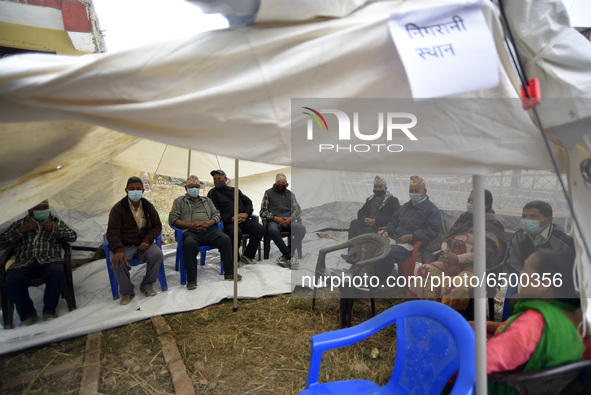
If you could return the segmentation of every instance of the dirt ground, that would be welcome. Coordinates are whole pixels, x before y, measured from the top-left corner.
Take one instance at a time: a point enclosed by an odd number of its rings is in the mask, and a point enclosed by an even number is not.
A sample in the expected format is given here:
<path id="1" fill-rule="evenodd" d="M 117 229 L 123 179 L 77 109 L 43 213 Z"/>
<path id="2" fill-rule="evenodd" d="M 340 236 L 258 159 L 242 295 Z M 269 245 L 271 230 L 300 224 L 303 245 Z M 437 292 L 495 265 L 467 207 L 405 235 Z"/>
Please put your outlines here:
<path id="1" fill-rule="evenodd" d="M 232 301 L 226 301 L 197 311 L 168 315 L 164 317 L 170 327 L 188 372 L 198 393 L 211 394 L 294 394 L 304 389 L 310 360 L 310 339 L 312 335 L 339 328 L 338 299 L 318 299 L 316 310 L 311 311 L 311 299 L 294 298 L 290 294 L 252 300 L 240 300 L 237 313 L 233 311 Z M 172 381 L 161 352 L 161 346 L 150 320 L 146 320 L 106 331 L 102 334 L 100 394 L 165 394 L 174 393 Z M 395 352 L 395 328 L 388 328 L 360 344 L 325 353 L 320 378 L 324 381 L 364 378 L 384 384 L 391 374 Z M 84 354 L 86 340 L 86 336 L 0 357 L 0 381 L 38 368 L 42 370 L 75 360 Z M 60 394 L 79 393 L 82 369 L 76 369 L 58 377 L 48 379 L 39 374 L 31 383 L 2 391 L 11 394 Z M 369 300 L 359 300 L 354 305 L 353 325 L 371 317 Z M 377 314 L 403 300 L 377 300 Z"/>

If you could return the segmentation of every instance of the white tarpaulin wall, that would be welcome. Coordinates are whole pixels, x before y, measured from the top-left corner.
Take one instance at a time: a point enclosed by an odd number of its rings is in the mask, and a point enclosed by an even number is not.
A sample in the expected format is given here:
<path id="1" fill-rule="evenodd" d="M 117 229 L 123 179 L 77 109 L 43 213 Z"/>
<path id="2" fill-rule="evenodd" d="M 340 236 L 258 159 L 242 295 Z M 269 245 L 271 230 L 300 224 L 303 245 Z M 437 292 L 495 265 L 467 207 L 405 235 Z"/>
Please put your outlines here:
<path id="1" fill-rule="evenodd" d="M 116 53 L 73 57 L 41 55 L 12 56 L 0 61 L 0 118 L 4 123 L 0 131 L 4 143 L 1 153 L 3 173 L 0 180 L 2 195 L 0 221 L 9 219 L 11 213 L 22 212 L 37 202 L 39 195 L 48 196 L 66 187 L 100 164 L 119 154 L 137 140 L 89 124 L 94 124 L 168 144 L 236 158 L 283 165 L 291 165 L 290 138 L 291 98 L 305 97 L 409 98 L 410 92 L 403 67 L 387 28 L 389 14 L 430 7 L 442 1 L 422 0 L 410 2 L 387 2 L 371 3 L 342 18 L 313 20 L 297 24 L 261 23 L 246 27 L 210 32 L 187 38 Z M 441 124 L 446 124 L 453 139 L 444 139 L 434 131 L 406 154 L 397 166 L 416 173 L 449 172 L 467 174 L 484 174 L 515 168 L 552 170 L 540 134 L 518 101 L 504 114 L 487 114 L 486 108 L 478 108 L 476 100 L 463 100 L 455 108 L 449 105 Z M 528 47 L 529 68 L 544 67 L 540 74 L 554 86 L 566 79 L 567 92 L 578 98 L 589 92 L 589 73 L 582 73 L 583 65 L 591 63 L 590 44 L 583 38 L 564 33 L 573 31 L 559 22 L 566 11 L 556 8 L 560 19 L 548 29 L 557 33 Z M 500 85 L 495 88 L 458 95 L 463 98 L 517 98 L 518 80 L 507 52 L 497 10 L 491 2 L 483 2 L 483 11 L 496 43 L 500 68 Z M 555 125 L 591 116 L 589 101 L 577 101 L 575 110 L 553 115 Z M 368 170 L 390 172 L 391 163 L 376 155 L 363 164 Z M 309 161 L 305 167 L 359 170 L 356 163 L 316 163 Z M 545 9 L 546 3 L 513 1 L 513 6 L 529 10 Z M 555 47 L 568 55 L 566 65 L 552 52 Z M 486 148 L 486 156 L 473 146 L 476 140 Z M 285 3 L 269 1 L 270 6 Z"/>
<path id="2" fill-rule="evenodd" d="M 217 31 L 118 53 L 72 57 L 41 55 L 14 56 L 0 60 L 0 136 L 4 143 L 0 149 L 0 193 L 0 223 L 36 204 L 41 196 L 50 196 L 77 182 L 94 169 L 133 146 L 139 138 L 230 157 L 285 166 L 290 165 L 291 98 L 409 98 L 410 91 L 402 64 L 386 26 L 390 14 L 448 4 L 453 1 L 418 0 L 371 3 L 348 14 L 357 7 L 357 2 L 314 2 L 301 5 L 303 19 L 318 15 L 315 10 L 335 9 L 341 18 L 305 20 L 287 24 L 278 19 L 246 27 Z M 503 113 L 489 113 L 473 99 L 447 111 L 439 121 L 450 128 L 446 132 L 457 138 L 446 140 L 433 131 L 396 163 L 396 172 L 484 174 L 511 169 L 552 169 L 546 149 L 535 125 L 518 104 Z M 560 0 L 505 1 L 516 39 L 530 77 L 540 78 L 543 98 L 564 98 L 566 105 L 543 104 L 538 108 L 544 122 L 560 135 L 560 127 L 591 117 L 591 93 L 591 44 L 571 29 Z M 591 156 L 588 122 L 581 122 L 577 131 L 582 138 L 571 154 L 556 138 L 554 148 L 564 172 L 568 175 L 575 209 L 583 227 L 579 240 L 590 239 L 589 193 L 577 167 L 582 159 Z M 456 95 L 463 99 L 516 98 L 519 84 L 506 48 L 496 5 L 484 1 L 483 12 L 496 44 L 500 71 L 500 85 L 495 88 Z M 368 159 L 361 170 L 355 162 L 331 163 L 307 161 L 305 167 L 380 172 L 390 172 L 393 164 L 377 155 Z M 267 10 L 288 10 L 287 1 L 262 1 L 260 16 L 273 14 Z M 583 252 L 584 274 L 587 290 L 591 290 L 591 263 Z M 468 113 L 478 117 L 463 117 Z"/>

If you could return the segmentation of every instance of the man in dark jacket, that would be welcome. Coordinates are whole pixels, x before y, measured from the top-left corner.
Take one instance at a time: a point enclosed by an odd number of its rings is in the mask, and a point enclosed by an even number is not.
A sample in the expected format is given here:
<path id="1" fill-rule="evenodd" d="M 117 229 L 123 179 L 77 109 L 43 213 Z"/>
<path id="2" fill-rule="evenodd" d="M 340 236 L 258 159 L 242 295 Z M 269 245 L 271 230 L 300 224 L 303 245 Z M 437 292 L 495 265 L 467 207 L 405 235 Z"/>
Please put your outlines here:
<path id="1" fill-rule="evenodd" d="M 559 263 L 567 266 L 566 272 L 572 270 L 576 253 L 573 238 L 556 227 L 553 223 L 553 211 L 551 205 L 543 201 L 536 200 L 528 202 L 523 208 L 522 211 L 521 229 L 513 234 L 507 254 L 505 258 L 506 264 L 512 266 L 518 273 L 523 270 L 525 260 L 532 254 L 537 251 L 543 249 L 547 249 L 552 250 L 562 255 L 565 259 Z M 510 304 L 510 300 L 518 289 L 509 285 L 505 297 L 505 302 L 502 319 L 505 320 L 510 316 L 510 305 L 517 301 L 513 299 Z M 540 273 L 541 280 L 543 273 Z"/>
<path id="2" fill-rule="evenodd" d="M 125 305 L 130 303 L 135 295 L 134 286 L 130 279 L 131 264 L 134 258 L 146 263 L 146 272 L 139 289 L 147 296 L 154 296 L 153 284 L 156 280 L 163 257 L 162 251 L 154 242 L 163 229 L 158 213 L 152 204 L 142 196 L 144 190 L 142 180 L 137 177 L 129 177 L 125 190 L 128 195 L 114 205 L 110 212 L 108 221 L 107 238 L 110 245 L 112 268 L 119 284 L 119 291 L 122 296 L 120 304 Z"/>
<path id="3" fill-rule="evenodd" d="M 384 260 L 376 263 L 376 269 L 375 273 L 382 279 L 386 278 L 393 268 L 394 263 L 399 263 L 411 256 L 415 242 L 420 241 L 427 243 L 432 240 L 438 235 L 441 225 L 441 214 L 437 206 L 431 202 L 426 194 L 427 191 L 425 182 L 421 177 L 415 176 L 411 176 L 410 181 L 409 192 L 410 200 L 401 207 L 394 215 L 391 221 L 387 224 L 382 233 L 385 236 L 393 239 L 393 244 L 390 252 Z"/>
<path id="4" fill-rule="evenodd" d="M 253 205 L 251 199 L 238 190 L 238 244 L 241 245 L 242 234 L 245 233 L 250 235 L 248 244 L 240 257 L 241 261 L 246 264 L 255 264 L 254 258 L 264 234 L 263 226 L 257 220 L 252 217 L 253 210 Z M 230 187 L 226 185 L 228 180 L 224 171 L 220 170 L 212 170 L 211 174 L 214 180 L 214 188 L 209 191 L 208 196 L 211 199 L 221 215 L 223 226 L 223 230 L 230 238 L 233 244 L 234 232 L 234 187 Z"/>
<path id="5" fill-rule="evenodd" d="M 367 198 L 365 203 L 361 209 L 357 212 L 357 219 L 351 221 L 348 232 L 348 239 L 351 239 L 362 234 L 369 233 L 376 233 L 378 229 L 384 227 L 392 218 L 392 217 L 400 207 L 399 200 L 387 191 L 387 183 L 383 178 L 376 176 L 374 182 L 373 194 Z M 355 262 L 356 256 L 351 251 L 349 254 L 343 254 L 342 257 L 349 262 Z"/>

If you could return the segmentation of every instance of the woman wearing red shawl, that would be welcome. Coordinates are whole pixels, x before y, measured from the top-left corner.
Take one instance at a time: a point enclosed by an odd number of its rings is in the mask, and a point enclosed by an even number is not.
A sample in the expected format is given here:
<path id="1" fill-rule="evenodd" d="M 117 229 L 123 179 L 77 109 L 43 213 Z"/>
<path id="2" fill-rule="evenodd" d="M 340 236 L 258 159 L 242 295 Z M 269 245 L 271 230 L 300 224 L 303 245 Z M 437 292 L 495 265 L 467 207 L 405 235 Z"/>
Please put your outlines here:
<path id="1" fill-rule="evenodd" d="M 531 372 L 581 360 L 585 351 L 585 345 L 577 329 L 582 324 L 587 325 L 581 312 L 579 295 L 574 290 L 572 267 L 564 264 L 566 258 L 558 252 L 547 249 L 542 249 L 533 253 L 526 260 L 519 279 L 526 275 L 531 281 L 519 281 L 525 283 L 519 287 L 519 302 L 515 305 L 512 316 L 506 322 L 487 322 L 487 330 L 494 335 L 488 340 L 486 349 L 487 359 L 487 373 L 511 371 L 512 372 Z M 489 379 L 489 394 L 517 394 L 516 390 L 494 382 Z M 560 283 L 553 281 L 536 285 L 535 278 L 543 275 L 555 279 L 560 274 Z"/>
<path id="2" fill-rule="evenodd" d="M 423 299 L 437 300 L 453 308 L 462 314 L 468 306 L 472 290 L 469 283 L 470 277 L 474 275 L 473 266 L 474 256 L 473 251 L 474 243 L 472 205 L 473 194 L 471 193 L 467 201 L 467 210 L 456 221 L 447 234 L 441 246 L 441 254 L 437 261 L 422 265 L 416 273 L 423 278 L 422 287 L 418 286 L 422 284 L 418 281 L 407 290 L 411 297 Z M 491 192 L 485 189 L 487 262 L 487 267 L 502 256 L 506 245 L 503 226 L 492 208 L 493 199 Z M 433 281 L 433 277 L 438 277 L 437 281 Z M 431 286 L 441 284 L 437 287 Z"/>

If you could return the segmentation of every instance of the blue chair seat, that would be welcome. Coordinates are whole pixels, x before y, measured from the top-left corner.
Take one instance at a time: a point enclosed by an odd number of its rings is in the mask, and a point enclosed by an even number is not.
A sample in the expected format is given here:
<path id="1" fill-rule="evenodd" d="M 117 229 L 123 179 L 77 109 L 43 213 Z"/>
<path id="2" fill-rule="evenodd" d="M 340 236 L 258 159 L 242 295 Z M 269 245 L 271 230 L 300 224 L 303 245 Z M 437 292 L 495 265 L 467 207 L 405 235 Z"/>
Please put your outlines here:
<path id="1" fill-rule="evenodd" d="M 120 295 L 119 296 L 118 282 L 112 269 L 111 270 L 110 247 L 108 242 L 105 236 L 103 245 L 106 257 L 106 261 L 109 277 L 112 294 L 114 300 L 118 299 Z M 167 291 L 167 284 L 164 266 L 164 260 L 162 260 L 159 271 L 158 275 L 158 279 L 160 283 L 162 291 Z M 133 266 L 137 266 L 143 263 L 136 258 L 134 258 L 131 264 Z M 159 234 L 156 239 L 156 243 L 161 250 L 161 234 Z"/>
<path id="2" fill-rule="evenodd" d="M 184 260 L 183 243 L 182 230 L 174 226 L 170 227 L 175 230 L 177 241 L 177 246 L 175 266 L 175 270 L 180 272 L 180 281 L 181 285 L 186 285 L 186 270 L 184 266 Z M 200 259 L 200 263 L 203 267 L 205 265 L 206 257 L 206 252 L 217 247 L 215 247 L 204 245 L 199 248 Z M 222 231 L 222 222 L 217 223 L 218 230 Z M 219 265 L 221 266 L 220 275 L 224 275 L 223 265 Z"/>

